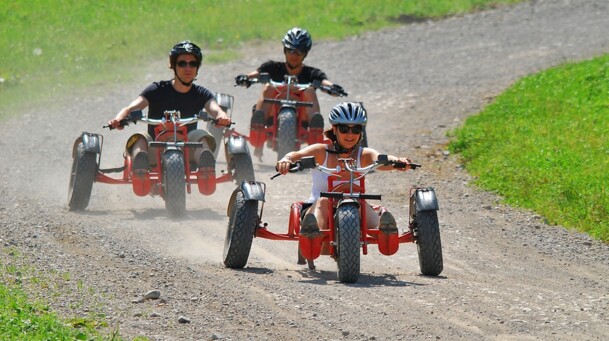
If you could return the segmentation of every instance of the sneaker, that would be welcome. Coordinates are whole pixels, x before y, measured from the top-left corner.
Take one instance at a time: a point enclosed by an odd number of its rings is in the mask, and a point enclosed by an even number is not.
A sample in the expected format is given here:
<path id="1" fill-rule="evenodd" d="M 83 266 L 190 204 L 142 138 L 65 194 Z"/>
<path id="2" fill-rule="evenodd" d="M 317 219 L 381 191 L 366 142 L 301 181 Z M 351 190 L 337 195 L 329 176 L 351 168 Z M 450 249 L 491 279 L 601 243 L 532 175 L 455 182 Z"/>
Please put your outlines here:
<path id="1" fill-rule="evenodd" d="M 316 218 L 314 214 L 310 213 L 307 213 L 301 221 L 300 232 L 300 234 L 304 236 L 309 238 L 313 238 L 319 236 L 321 233 L 319 227 L 318 227 Z"/>
<path id="2" fill-rule="evenodd" d="M 150 167 L 148 155 L 148 153 L 144 151 L 140 151 L 133 157 L 132 162 L 132 172 L 141 174 L 149 171 Z"/>
<path id="3" fill-rule="evenodd" d="M 319 113 L 314 113 L 312 117 L 309 124 L 309 129 L 313 129 L 317 128 L 318 129 L 323 130 L 324 125 L 324 121 L 322 115 Z"/>
<path id="4" fill-rule="evenodd" d="M 397 234 L 398 232 L 397 224 L 393 216 L 390 212 L 386 211 L 385 210 L 380 217 L 380 222 L 379 229 L 381 233 L 390 234 Z"/>
<path id="5" fill-rule="evenodd" d="M 256 110 L 252 115 L 250 125 L 250 129 L 263 129 L 265 124 L 265 116 L 263 111 L 261 110 Z"/>
<path id="6" fill-rule="evenodd" d="M 215 176 L 215 162 L 216 164 L 215 158 L 213 154 L 210 150 L 203 150 L 200 155 L 199 159 L 198 170 L 201 171 L 208 172 L 208 174 L 214 174 Z"/>
<path id="7" fill-rule="evenodd" d="M 272 117 L 270 117 L 265 120 L 265 126 L 268 127 L 272 127 L 274 124 L 274 118 Z"/>

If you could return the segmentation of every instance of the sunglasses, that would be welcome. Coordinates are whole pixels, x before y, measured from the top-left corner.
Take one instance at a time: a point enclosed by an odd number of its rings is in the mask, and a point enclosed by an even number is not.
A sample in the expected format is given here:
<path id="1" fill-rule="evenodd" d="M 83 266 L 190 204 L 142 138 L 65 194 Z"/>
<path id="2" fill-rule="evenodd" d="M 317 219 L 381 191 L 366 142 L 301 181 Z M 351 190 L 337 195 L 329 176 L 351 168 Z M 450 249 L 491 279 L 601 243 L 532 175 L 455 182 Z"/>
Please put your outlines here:
<path id="1" fill-rule="evenodd" d="M 199 63 L 196 61 L 192 61 L 188 62 L 183 60 L 178 62 L 177 61 L 177 66 L 183 68 L 187 66 L 187 65 L 194 68 L 198 68 L 199 67 Z"/>
<path id="2" fill-rule="evenodd" d="M 296 55 L 301 56 L 305 55 L 305 53 L 298 50 L 297 49 L 293 49 L 285 48 L 284 51 L 289 54 L 291 55 L 298 54 Z"/>
<path id="3" fill-rule="evenodd" d="M 337 125 L 338 131 L 343 134 L 346 134 L 350 132 L 350 131 L 354 134 L 360 134 L 362 131 L 362 125 L 355 125 L 351 127 L 347 125 L 342 124 L 338 124 L 340 125 Z"/>

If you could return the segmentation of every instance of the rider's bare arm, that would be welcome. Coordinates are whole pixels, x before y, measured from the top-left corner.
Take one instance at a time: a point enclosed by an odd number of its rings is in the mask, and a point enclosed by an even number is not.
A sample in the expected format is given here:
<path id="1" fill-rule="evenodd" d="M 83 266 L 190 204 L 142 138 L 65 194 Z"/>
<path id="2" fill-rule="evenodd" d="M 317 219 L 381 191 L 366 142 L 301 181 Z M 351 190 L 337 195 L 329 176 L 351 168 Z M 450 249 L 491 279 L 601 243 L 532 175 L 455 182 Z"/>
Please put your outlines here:
<path id="1" fill-rule="evenodd" d="M 372 164 L 377 160 L 380 153 L 374 149 L 370 148 L 364 148 L 362 155 L 361 165 L 364 167 L 368 166 Z M 391 155 L 387 155 L 390 161 L 395 161 L 407 164 L 407 165 L 411 163 L 411 160 L 405 157 L 399 157 Z M 386 170 L 384 171 L 393 170 L 399 170 L 404 171 L 408 169 L 408 167 L 402 168 L 395 168 L 391 165 L 386 166 L 381 166 L 376 169 L 379 170 Z"/>
<path id="2" fill-rule="evenodd" d="M 315 157 L 316 163 L 319 164 L 323 164 L 326 152 L 326 144 L 318 143 L 306 147 L 300 150 L 287 153 L 284 157 L 277 162 L 276 167 L 277 171 L 283 175 L 287 174 L 292 164 L 300 160 L 305 157 L 311 156 Z"/>
<path id="3" fill-rule="evenodd" d="M 148 106 L 149 104 L 148 100 L 144 96 L 139 96 L 127 106 L 120 110 L 117 115 L 113 119 L 108 122 L 108 124 L 111 128 L 124 129 L 120 124 L 121 120 L 126 118 L 132 111 L 137 110 L 142 110 Z"/>
<path id="4" fill-rule="evenodd" d="M 228 126 L 232 123 L 228 115 L 217 103 L 214 99 L 210 99 L 205 105 L 205 108 L 207 112 L 208 113 L 214 118 L 217 120 L 217 125 L 222 126 Z"/>

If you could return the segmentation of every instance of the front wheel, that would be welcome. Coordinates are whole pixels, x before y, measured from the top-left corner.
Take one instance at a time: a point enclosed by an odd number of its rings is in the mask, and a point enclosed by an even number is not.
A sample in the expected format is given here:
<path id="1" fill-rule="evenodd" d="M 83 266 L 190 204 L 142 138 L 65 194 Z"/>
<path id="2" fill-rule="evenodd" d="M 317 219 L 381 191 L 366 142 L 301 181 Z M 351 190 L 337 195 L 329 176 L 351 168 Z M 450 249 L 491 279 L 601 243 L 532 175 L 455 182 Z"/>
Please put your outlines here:
<path id="1" fill-rule="evenodd" d="M 340 282 L 347 283 L 354 283 L 359 279 L 360 273 L 360 219 L 358 205 L 351 204 L 349 205 L 343 205 L 338 207 L 335 216 L 335 224 L 337 240 L 337 248 L 338 278 Z"/>
<path id="2" fill-rule="evenodd" d="M 79 142 L 77 146 L 77 151 L 73 161 L 71 172 L 68 194 L 68 206 L 70 211 L 80 211 L 86 209 L 89 202 L 97 170 L 97 166 L 96 153 L 86 152 L 83 143 Z"/>
<path id="3" fill-rule="evenodd" d="M 297 150 L 297 127 L 296 110 L 293 108 L 282 108 L 278 115 L 277 147 L 277 161 L 283 158 L 289 152 Z"/>
<path id="4" fill-rule="evenodd" d="M 232 165 L 234 168 L 234 173 L 233 178 L 236 180 L 237 184 L 241 184 L 242 181 L 254 181 L 255 177 L 252 160 L 250 155 L 248 151 L 248 153 L 241 153 L 232 155 Z"/>
<path id="5" fill-rule="evenodd" d="M 423 275 L 436 276 L 442 272 L 443 268 L 443 263 L 439 224 L 436 211 L 433 210 L 429 211 L 417 212 L 414 220 L 414 224 L 418 254 L 420 266 L 420 270 Z"/>
<path id="6" fill-rule="evenodd" d="M 231 268 L 242 268 L 246 265 L 249 255 L 258 218 L 257 215 L 258 205 L 258 201 L 254 200 L 245 200 L 244 194 L 240 189 L 234 194 L 229 204 L 229 220 L 226 233 L 223 255 L 223 261 L 226 267 Z"/>
<path id="7" fill-rule="evenodd" d="M 175 150 L 169 150 L 162 154 L 162 182 L 165 204 L 169 216 L 174 217 L 179 217 L 183 215 L 185 211 L 185 194 L 186 192 L 184 156 L 181 151 Z"/>

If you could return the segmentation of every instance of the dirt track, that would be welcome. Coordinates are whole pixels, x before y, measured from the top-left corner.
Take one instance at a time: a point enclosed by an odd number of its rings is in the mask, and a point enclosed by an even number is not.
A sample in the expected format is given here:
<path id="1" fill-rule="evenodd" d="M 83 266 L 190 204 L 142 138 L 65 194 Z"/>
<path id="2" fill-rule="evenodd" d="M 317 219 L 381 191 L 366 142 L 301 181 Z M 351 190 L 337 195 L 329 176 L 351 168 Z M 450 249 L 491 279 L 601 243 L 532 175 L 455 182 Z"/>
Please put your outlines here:
<path id="1" fill-rule="evenodd" d="M 370 144 L 380 150 L 411 157 L 425 166 L 415 172 L 372 175 L 368 192 L 384 194 L 383 204 L 395 213 L 402 228 L 406 226 L 406 193 L 411 184 L 432 185 L 438 193 L 445 270 L 439 278 L 419 276 L 415 245 L 402 245 L 398 254 L 387 258 L 374 249 L 361 260 L 362 275 L 357 285 L 338 284 L 333 260 L 321 258 L 314 273 L 296 264 L 296 243 L 255 240 L 247 267 L 241 271 L 225 269 L 221 262 L 226 222 L 226 204 L 233 186 L 224 183 L 211 198 L 194 193 L 187 197 L 188 217 L 178 222 L 167 219 L 161 198 L 136 198 L 128 187 L 95 184 L 89 209 L 83 213 L 67 212 L 66 202 L 72 143 L 81 130 L 105 134 L 102 168 L 120 166 L 123 143 L 138 126 L 117 133 L 101 129 L 102 125 L 151 81 L 169 78 L 164 59 L 151 66 L 145 78 L 135 83 L 88 89 L 83 97 L 58 99 L 44 108 L 28 110 L 21 119 L 0 124 L 0 152 L 0 234 L 3 262 L 31 262 L 53 289 L 33 292 L 50 301 L 52 308 L 66 316 L 107 315 L 109 324 L 128 339 L 142 335 L 154 340 L 312 340 L 408 340 L 413 339 L 478 340 L 609 340 L 609 247 L 580 234 L 544 224 L 542 217 L 498 204 L 499 198 L 469 186 L 470 177 L 461 169 L 455 156 L 445 156 L 446 133 L 520 77 L 567 61 L 576 61 L 609 52 L 609 4 L 605 1 L 542 1 L 441 21 L 415 24 L 373 33 L 338 42 L 316 42 L 307 62 L 323 69 L 350 93 L 349 100 L 363 101 L 370 114 Z M 247 132 L 247 113 L 260 89 L 232 88 L 232 78 L 281 53 L 279 43 L 244 50 L 242 61 L 212 67 L 204 65 L 198 81 L 214 90 L 235 95 L 237 130 Z M 308 197 L 309 174 L 295 175 L 272 180 L 274 155 L 267 150 L 263 164 L 255 163 L 256 177 L 268 185 L 264 219 L 272 230 L 284 231 L 290 202 Z M 160 289 L 161 299 L 140 301 L 140 297 L 150 290 Z M 339 100 L 321 94 L 321 104 L 325 111 Z M 15 248 L 26 258 L 8 256 L 9 248 Z M 178 323 L 180 316 L 189 319 L 191 323 Z M 32 173 L 47 174 L 33 179 Z"/>

